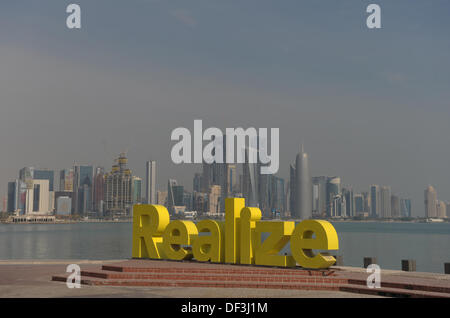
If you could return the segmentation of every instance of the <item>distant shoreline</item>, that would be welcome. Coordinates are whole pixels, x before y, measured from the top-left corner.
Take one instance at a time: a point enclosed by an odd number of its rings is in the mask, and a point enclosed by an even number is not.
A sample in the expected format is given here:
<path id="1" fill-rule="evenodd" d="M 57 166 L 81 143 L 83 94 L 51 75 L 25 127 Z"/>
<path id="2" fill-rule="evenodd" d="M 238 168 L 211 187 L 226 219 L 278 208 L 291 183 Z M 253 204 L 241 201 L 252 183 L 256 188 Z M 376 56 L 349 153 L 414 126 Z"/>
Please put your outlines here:
<path id="1" fill-rule="evenodd" d="M 401 220 L 378 220 L 374 219 L 366 220 L 351 220 L 329 219 L 325 218 L 320 220 L 325 220 L 331 223 L 428 223 L 433 224 L 450 223 L 450 219 L 446 219 L 441 221 L 428 221 L 425 219 Z M 4 221 L 0 221 L 0 224 L 65 224 L 88 223 L 133 223 L 132 219 L 116 220 L 102 220 L 98 219 L 78 220 L 63 220 L 44 222 L 35 221 L 31 222 L 20 222 Z M 290 221 L 299 222 L 300 220 L 288 219 L 284 221 Z M 195 222 L 197 222 L 203 219 L 188 219 Z M 275 219 L 272 221 L 276 221 Z"/>

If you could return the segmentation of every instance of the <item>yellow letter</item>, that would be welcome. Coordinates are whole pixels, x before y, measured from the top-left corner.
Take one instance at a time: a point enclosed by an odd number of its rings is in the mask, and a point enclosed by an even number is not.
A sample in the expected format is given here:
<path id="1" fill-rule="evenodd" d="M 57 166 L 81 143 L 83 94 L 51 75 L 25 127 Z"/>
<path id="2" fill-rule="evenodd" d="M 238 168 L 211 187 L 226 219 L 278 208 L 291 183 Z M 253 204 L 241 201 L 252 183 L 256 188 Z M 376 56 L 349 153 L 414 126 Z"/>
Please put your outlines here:
<path id="1" fill-rule="evenodd" d="M 239 263 L 239 238 L 238 225 L 240 217 L 240 212 L 245 206 L 245 198 L 226 198 L 225 201 L 225 262 L 230 263 Z"/>
<path id="2" fill-rule="evenodd" d="M 163 257 L 160 246 L 162 242 L 161 236 L 164 230 L 170 221 L 170 217 L 166 207 L 159 205 L 135 205 L 133 208 L 133 229 L 132 258 L 152 258 L 159 259 Z"/>
<path id="3" fill-rule="evenodd" d="M 327 268 L 335 263 L 335 258 L 328 255 L 323 255 L 319 253 L 315 255 L 312 250 L 335 250 L 339 249 L 338 238 L 336 231 L 332 224 L 327 221 L 319 220 L 304 220 L 297 225 L 291 237 L 290 245 L 292 254 L 297 262 L 301 267 L 317 269 L 320 268 Z M 313 238 L 313 234 L 315 234 L 315 238 Z"/>
<path id="4" fill-rule="evenodd" d="M 163 240 L 162 245 L 164 249 L 165 253 L 169 259 L 178 260 L 188 259 L 192 258 L 192 251 L 181 246 L 184 245 L 191 245 L 196 238 L 198 234 L 197 228 L 193 222 L 189 221 L 185 221 L 175 220 L 170 223 L 166 228 L 163 234 Z"/>
<path id="5" fill-rule="evenodd" d="M 215 263 L 219 263 L 223 262 L 224 254 L 224 245 L 223 228 L 223 224 L 212 220 L 203 220 L 199 222 L 198 221 L 197 226 L 198 232 L 208 232 L 211 234 L 207 235 L 198 236 L 194 241 L 192 245 L 193 257 L 198 261 L 210 261 Z"/>
<path id="6" fill-rule="evenodd" d="M 254 264 L 254 254 L 253 250 L 254 250 L 255 243 L 253 242 L 255 238 L 255 223 L 261 219 L 261 212 L 259 208 L 251 207 L 246 207 L 241 211 L 240 226 L 240 232 L 241 230 L 240 239 L 240 264 Z"/>
<path id="7" fill-rule="evenodd" d="M 284 247 L 289 240 L 295 226 L 295 222 L 256 222 L 256 240 L 257 248 L 255 254 L 255 261 L 256 265 L 263 265 L 287 267 L 291 267 L 295 266 L 295 259 L 290 255 L 278 255 L 283 247 Z M 261 243 L 261 232 L 269 232 L 273 233 Z"/>

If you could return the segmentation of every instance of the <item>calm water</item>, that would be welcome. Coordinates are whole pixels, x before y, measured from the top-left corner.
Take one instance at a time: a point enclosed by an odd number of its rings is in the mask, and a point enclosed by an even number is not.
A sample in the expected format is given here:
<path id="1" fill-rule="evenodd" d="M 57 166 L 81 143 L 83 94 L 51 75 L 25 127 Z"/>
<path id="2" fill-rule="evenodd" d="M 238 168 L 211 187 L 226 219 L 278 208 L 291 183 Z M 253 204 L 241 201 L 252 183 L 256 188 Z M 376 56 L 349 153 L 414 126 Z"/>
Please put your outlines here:
<path id="1" fill-rule="evenodd" d="M 450 262 L 450 223 L 369 223 L 335 222 L 334 224 L 339 236 L 340 249 L 336 254 L 343 255 L 344 265 L 361 267 L 365 256 L 376 256 L 380 267 L 387 269 L 401 269 L 401 259 L 416 259 L 418 271 L 443 273 L 444 262 Z M 122 259 L 131 257 L 131 223 L 78 223 L 74 224 L 0 224 L 0 259 L 4 260 L 9 259 Z"/>

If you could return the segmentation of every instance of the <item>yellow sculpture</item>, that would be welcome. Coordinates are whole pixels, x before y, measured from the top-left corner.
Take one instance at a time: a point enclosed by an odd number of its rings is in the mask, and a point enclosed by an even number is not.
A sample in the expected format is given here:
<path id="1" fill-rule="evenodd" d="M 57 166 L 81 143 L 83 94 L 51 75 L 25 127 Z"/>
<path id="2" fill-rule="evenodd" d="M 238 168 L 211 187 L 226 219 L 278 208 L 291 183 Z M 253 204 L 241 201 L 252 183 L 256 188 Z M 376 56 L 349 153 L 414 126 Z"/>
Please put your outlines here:
<path id="1" fill-rule="evenodd" d="M 133 213 L 133 237 L 132 258 L 168 259 L 179 260 L 192 258 L 202 262 L 267 265 L 268 266 L 292 267 L 299 266 L 312 269 L 327 268 L 335 263 L 334 257 L 320 253 L 314 254 L 313 250 L 337 250 L 339 246 L 337 233 L 331 223 L 321 220 L 304 220 L 296 225 L 292 222 L 283 222 L 261 221 L 261 211 L 254 207 L 245 207 L 245 198 L 227 198 L 225 202 L 225 223 L 211 220 L 203 220 L 195 224 L 190 221 L 182 221 L 178 220 L 171 222 L 167 209 L 160 205 L 135 205 Z M 291 255 L 281 255 L 281 250 L 290 241 Z M 270 235 L 262 243 L 262 233 L 266 233 Z"/>

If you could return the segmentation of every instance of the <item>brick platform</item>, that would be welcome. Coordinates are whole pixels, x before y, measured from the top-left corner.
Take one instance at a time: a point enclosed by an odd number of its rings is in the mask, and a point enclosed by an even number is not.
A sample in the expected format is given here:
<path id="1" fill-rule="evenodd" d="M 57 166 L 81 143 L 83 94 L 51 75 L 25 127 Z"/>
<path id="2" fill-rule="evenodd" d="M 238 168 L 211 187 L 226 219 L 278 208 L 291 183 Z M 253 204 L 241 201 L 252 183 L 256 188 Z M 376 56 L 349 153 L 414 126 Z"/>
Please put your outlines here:
<path id="1" fill-rule="evenodd" d="M 102 266 L 97 270 L 81 271 L 82 278 L 80 283 L 88 285 L 117 286 L 187 287 L 242 288 L 290 289 L 303 290 L 321 290 L 338 291 L 394 297 L 443 297 L 450 298 L 450 280 L 391 275 L 382 275 L 381 288 L 377 289 L 371 289 L 366 286 L 367 274 L 336 268 L 321 270 L 309 270 L 300 268 L 290 269 L 254 266 L 203 263 L 192 261 L 131 260 Z M 66 282 L 68 274 L 52 276 L 52 281 Z"/>

